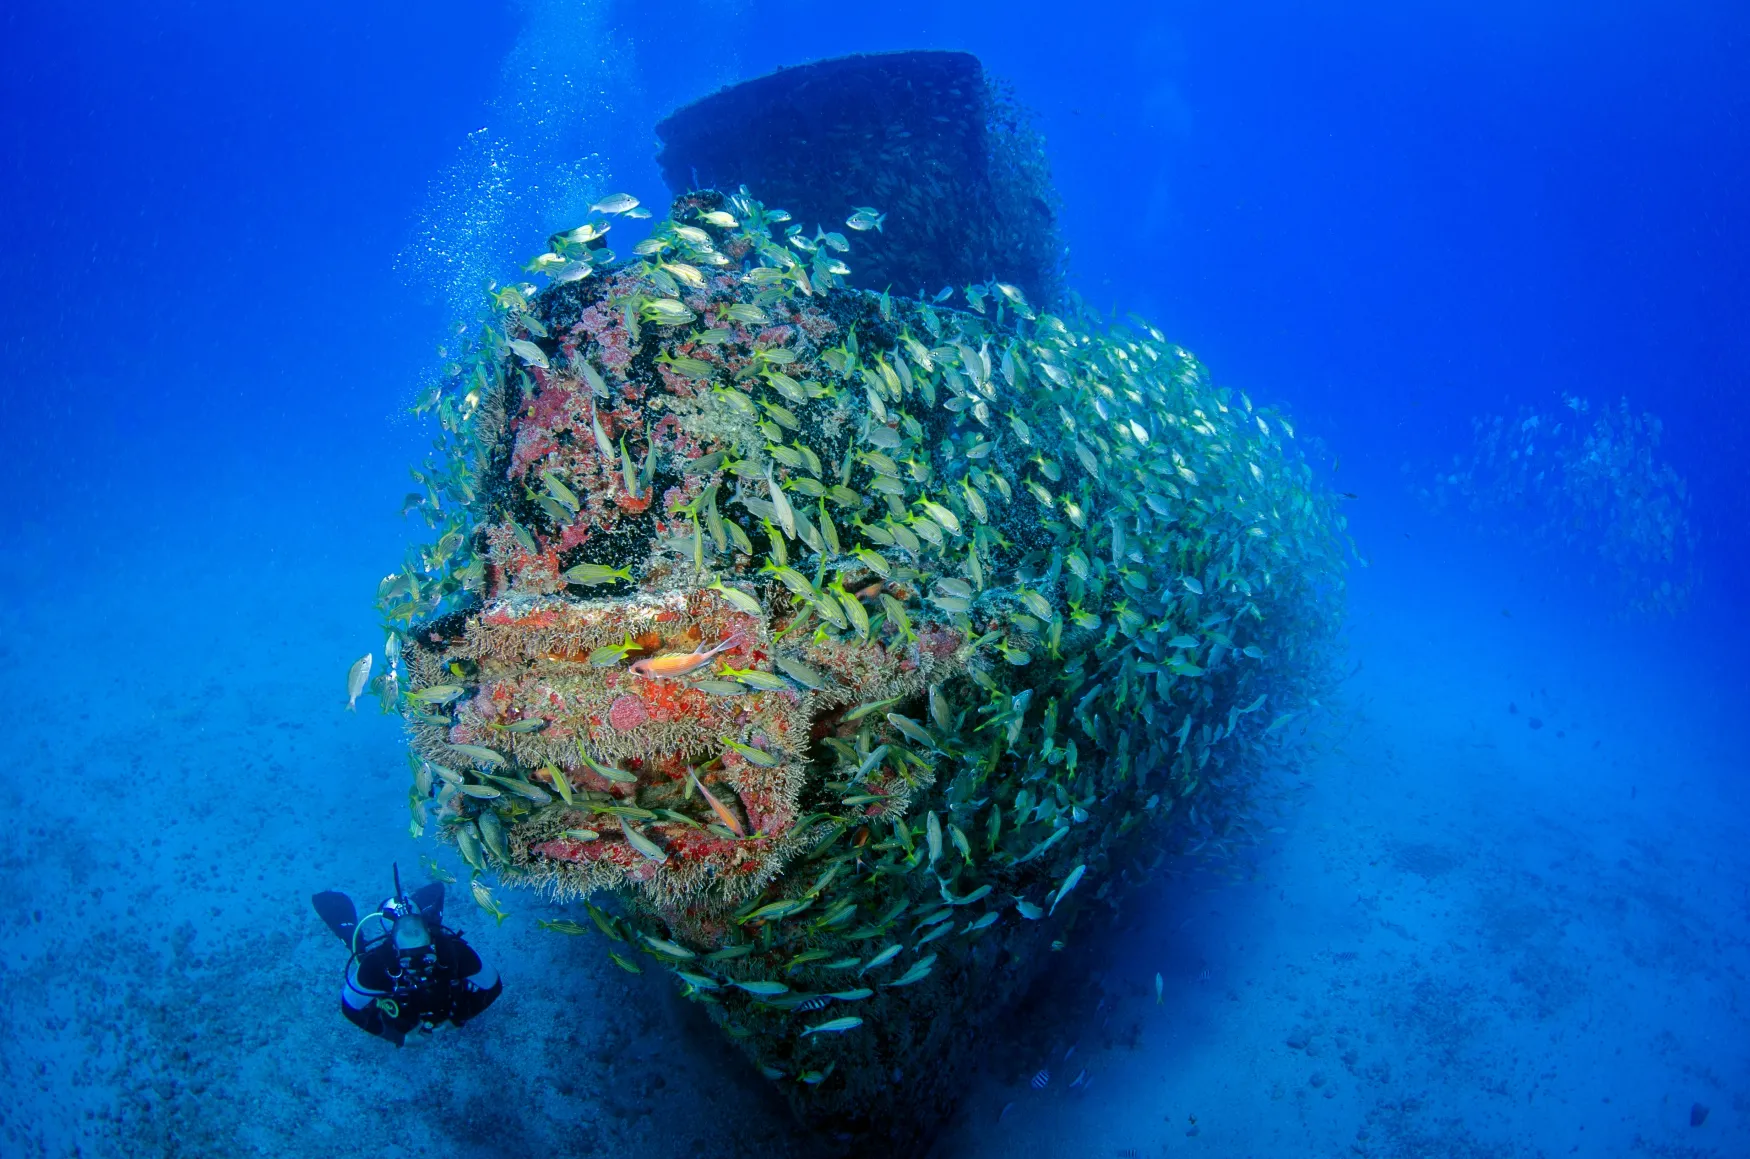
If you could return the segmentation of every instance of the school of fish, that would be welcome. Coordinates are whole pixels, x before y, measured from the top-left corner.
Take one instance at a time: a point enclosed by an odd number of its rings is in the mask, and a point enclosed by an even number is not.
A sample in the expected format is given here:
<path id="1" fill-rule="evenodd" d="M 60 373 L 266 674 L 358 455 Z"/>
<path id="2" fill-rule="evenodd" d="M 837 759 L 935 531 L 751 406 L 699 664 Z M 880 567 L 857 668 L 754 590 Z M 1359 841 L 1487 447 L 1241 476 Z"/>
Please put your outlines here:
<path id="1" fill-rule="evenodd" d="M 1167 856 L 1222 856 L 1251 836 L 1250 793 L 1263 769 L 1292 753 L 1297 727 L 1327 685 L 1348 547 L 1337 501 L 1315 484 L 1288 418 L 1212 381 L 1202 364 L 1141 319 L 1112 323 L 1071 302 L 1048 307 L 997 281 L 909 299 L 847 288 L 856 245 L 840 233 L 804 226 L 745 192 L 689 194 L 621 259 L 605 240 L 638 201 L 616 194 L 529 263 L 533 281 L 498 287 L 418 410 L 436 417 L 446 450 L 416 468 L 406 505 L 433 533 L 377 591 L 402 683 L 376 689 L 409 725 L 412 830 L 451 843 L 473 877 L 478 904 L 504 920 L 485 875 L 580 903 L 622 969 L 662 969 L 796 1099 L 864 1099 L 851 1075 L 907 1048 L 942 1004 L 958 1005 L 994 947 L 1033 963 Z M 885 229 L 879 209 L 857 206 L 843 225 L 855 234 Z M 366 657 L 347 682 L 355 700 L 371 670 Z"/>

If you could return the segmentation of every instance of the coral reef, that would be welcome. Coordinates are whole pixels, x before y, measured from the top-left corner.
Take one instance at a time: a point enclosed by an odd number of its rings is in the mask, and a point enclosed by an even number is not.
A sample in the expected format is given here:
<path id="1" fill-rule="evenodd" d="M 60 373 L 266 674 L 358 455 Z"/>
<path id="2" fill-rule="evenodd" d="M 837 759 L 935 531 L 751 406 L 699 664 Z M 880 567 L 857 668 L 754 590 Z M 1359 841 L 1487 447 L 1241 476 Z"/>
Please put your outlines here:
<path id="1" fill-rule="evenodd" d="M 745 193 L 689 193 L 623 263 L 605 249 L 603 219 L 562 235 L 530 266 L 551 281 L 498 288 L 490 315 L 422 404 L 443 426 L 442 456 L 414 472 L 436 541 L 379 589 L 408 673 L 397 702 L 412 732 L 414 826 L 454 842 L 471 866 L 567 899 L 607 893 L 619 902 L 587 908 L 626 969 L 666 969 L 813 1123 L 862 1141 L 904 1140 L 951 1107 L 977 1035 L 1022 991 L 1083 912 L 1110 904 L 1172 850 L 1221 849 L 1246 838 L 1248 792 L 1324 682 L 1344 585 L 1342 519 L 1311 479 L 1286 418 L 1212 384 L 1203 366 L 1152 328 L 1042 312 L 1012 283 L 970 285 L 955 306 L 847 288 L 847 239 L 817 231 L 818 243 Z"/>

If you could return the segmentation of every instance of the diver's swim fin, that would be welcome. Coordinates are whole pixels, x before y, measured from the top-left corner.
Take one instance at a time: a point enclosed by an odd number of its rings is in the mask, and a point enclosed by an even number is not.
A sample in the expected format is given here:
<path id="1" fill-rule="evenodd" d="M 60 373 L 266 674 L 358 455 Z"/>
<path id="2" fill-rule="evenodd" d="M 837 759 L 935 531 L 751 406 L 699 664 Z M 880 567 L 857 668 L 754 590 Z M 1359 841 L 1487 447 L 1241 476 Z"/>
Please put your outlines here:
<path id="1" fill-rule="evenodd" d="M 315 895 L 312 900 L 315 910 L 333 932 L 350 947 L 354 931 L 358 923 L 357 912 L 353 901 L 347 895 L 334 891 L 325 891 Z"/>

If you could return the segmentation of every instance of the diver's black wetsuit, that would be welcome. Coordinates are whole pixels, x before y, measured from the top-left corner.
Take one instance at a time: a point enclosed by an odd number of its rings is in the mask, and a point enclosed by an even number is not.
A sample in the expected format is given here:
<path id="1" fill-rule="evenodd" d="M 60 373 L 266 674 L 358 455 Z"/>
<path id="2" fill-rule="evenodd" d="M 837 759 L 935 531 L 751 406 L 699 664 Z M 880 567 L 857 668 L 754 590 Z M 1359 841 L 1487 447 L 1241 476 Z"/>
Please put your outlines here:
<path id="1" fill-rule="evenodd" d="M 342 995 L 342 1013 L 347 1019 L 368 1032 L 401 1045 L 409 1032 L 450 1022 L 458 1026 L 479 1014 L 497 998 L 504 988 L 494 972 L 486 970 L 477 952 L 463 940 L 461 932 L 442 926 L 443 887 L 435 883 L 414 891 L 404 908 L 416 912 L 429 932 L 429 944 L 412 949 L 398 948 L 395 938 L 384 933 L 355 946 L 358 922 L 352 901 L 343 894 L 328 891 L 313 898 L 316 909 L 332 930 L 356 951 L 348 964 Z"/>

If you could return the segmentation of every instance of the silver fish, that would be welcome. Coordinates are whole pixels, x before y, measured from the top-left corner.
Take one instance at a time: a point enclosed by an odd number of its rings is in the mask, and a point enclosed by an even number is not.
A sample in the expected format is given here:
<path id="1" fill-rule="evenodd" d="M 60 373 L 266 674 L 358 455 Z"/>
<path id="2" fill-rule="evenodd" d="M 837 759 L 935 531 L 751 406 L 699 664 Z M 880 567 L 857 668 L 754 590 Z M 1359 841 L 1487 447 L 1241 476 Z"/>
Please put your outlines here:
<path id="1" fill-rule="evenodd" d="M 356 711 L 356 700 L 363 692 L 369 679 L 373 662 L 373 654 L 367 653 L 354 663 L 349 670 L 347 685 L 348 701 L 346 706 L 349 711 Z"/>
<path id="2" fill-rule="evenodd" d="M 590 207 L 590 212 L 595 213 L 616 215 L 626 213 L 637 208 L 640 204 L 639 199 L 631 195 L 623 193 L 615 193 L 604 198 Z"/>
<path id="3" fill-rule="evenodd" d="M 780 526 L 788 538 L 797 538 L 797 525 L 794 511 L 782 489 L 774 480 L 769 465 L 765 479 L 771 499 L 771 504 Z"/>
<path id="4" fill-rule="evenodd" d="M 482 811 L 477 821 L 482 840 L 489 852 L 501 863 L 508 864 L 511 859 L 510 852 L 501 821 L 496 812 L 490 809 Z"/>

